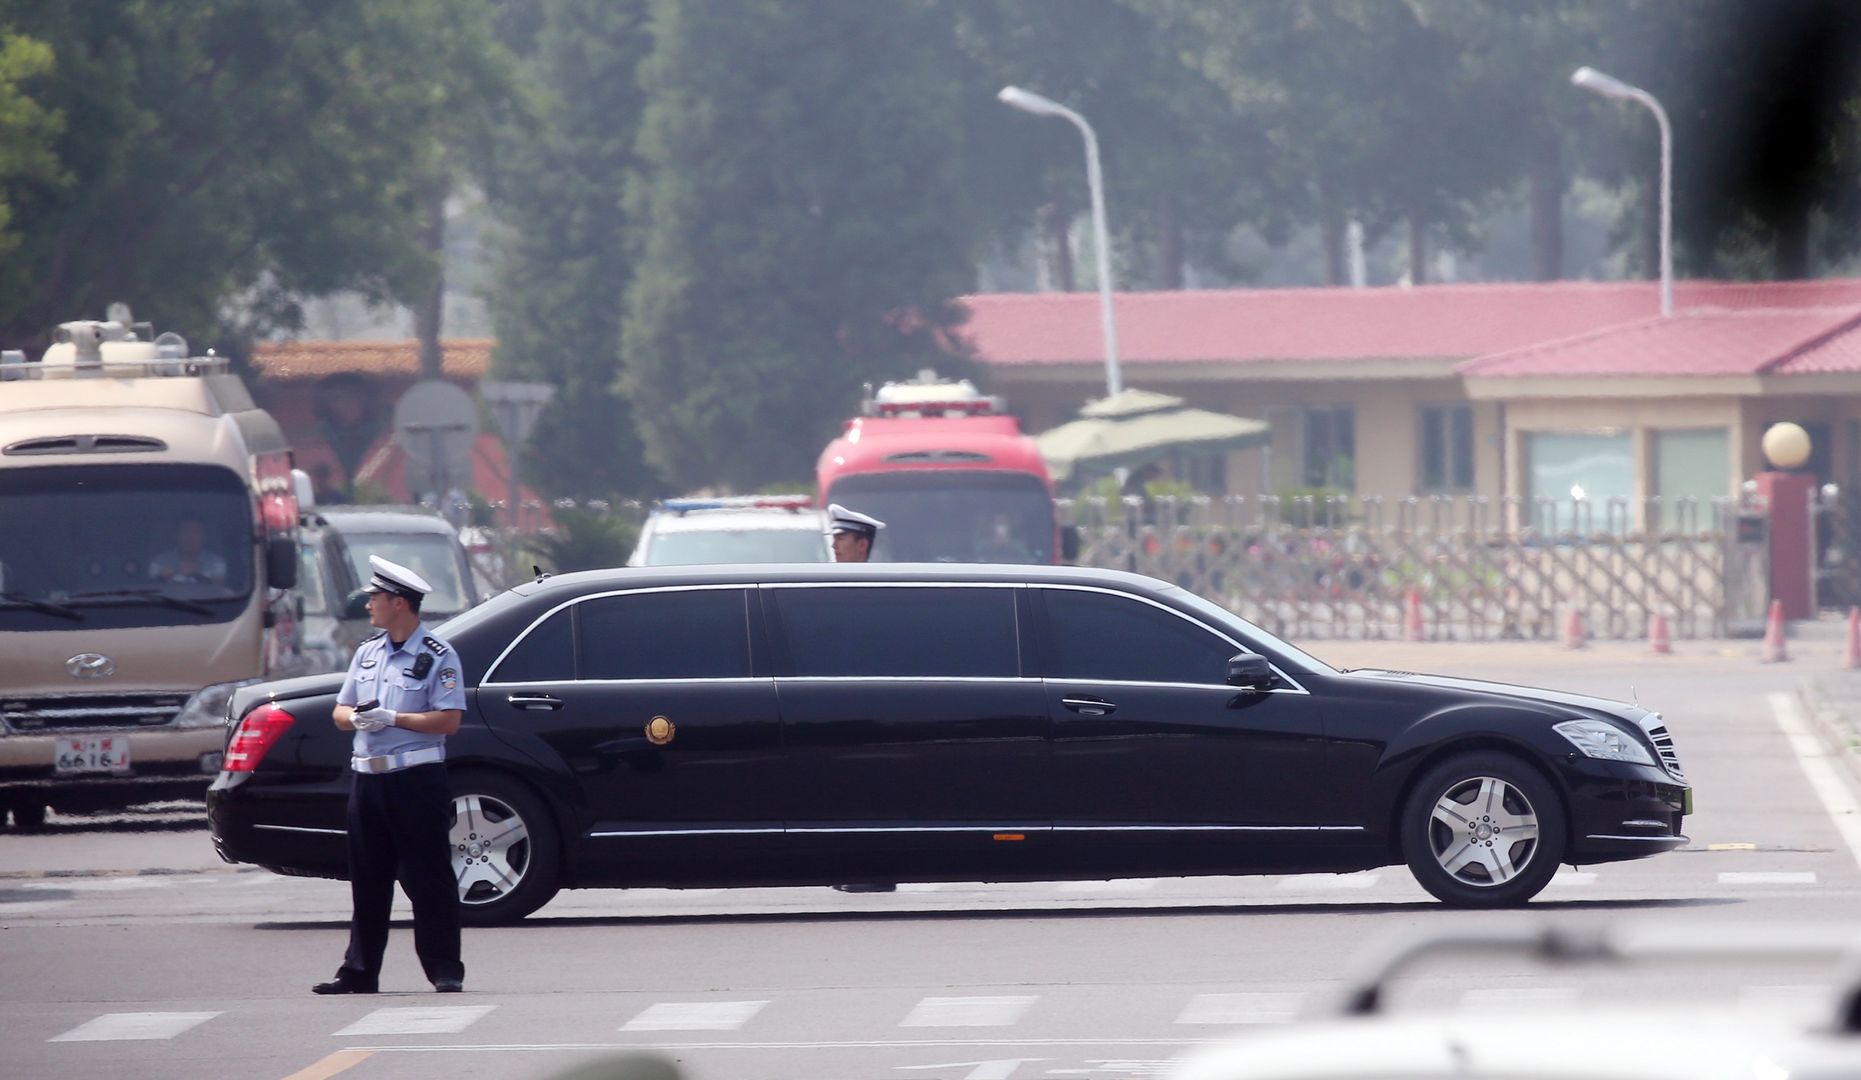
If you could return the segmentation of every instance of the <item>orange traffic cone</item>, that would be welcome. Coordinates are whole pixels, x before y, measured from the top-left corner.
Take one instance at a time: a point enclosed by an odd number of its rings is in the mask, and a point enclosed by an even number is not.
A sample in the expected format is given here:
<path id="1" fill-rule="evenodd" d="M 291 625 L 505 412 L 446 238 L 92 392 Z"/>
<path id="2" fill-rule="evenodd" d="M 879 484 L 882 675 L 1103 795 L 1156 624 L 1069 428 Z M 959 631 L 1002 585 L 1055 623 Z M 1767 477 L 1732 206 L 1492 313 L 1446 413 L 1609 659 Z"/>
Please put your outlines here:
<path id="1" fill-rule="evenodd" d="M 1404 641 L 1417 642 L 1425 639 L 1420 588 L 1411 584 L 1406 594 L 1405 607 Z"/>
<path id="2" fill-rule="evenodd" d="M 1652 617 L 1650 625 L 1649 642 L 1652 653 L 1665 655 L 1672 653 L 1668 621 L 1664 613 L 1656 612 Z"/>
<path id="3" fill-rule="evenodd" d="M 1780 599 L 1774 599 L 1770 607 L 1763 644 L 1762 661 L 1768 663 L 1783 662 L 1789 659 L 1785 642 L 1785 631 L 1783 607 Z"/>
<path id="4" fill-rule="evenodd" d="M 1843 653 L 1842 666 L 1846 669 L 1861 668 L 1861 607 L 1851 607 L 1848 617 L 1846 644 Z"/>
<path id="5" fill-rule="evenodd" d="M 1574 606 L 1569 609 L 1564 630 L 1564 646 L 1571 649 L 1581 649 L 1586 647 L 1586 638 L 1582 611 Z"/>

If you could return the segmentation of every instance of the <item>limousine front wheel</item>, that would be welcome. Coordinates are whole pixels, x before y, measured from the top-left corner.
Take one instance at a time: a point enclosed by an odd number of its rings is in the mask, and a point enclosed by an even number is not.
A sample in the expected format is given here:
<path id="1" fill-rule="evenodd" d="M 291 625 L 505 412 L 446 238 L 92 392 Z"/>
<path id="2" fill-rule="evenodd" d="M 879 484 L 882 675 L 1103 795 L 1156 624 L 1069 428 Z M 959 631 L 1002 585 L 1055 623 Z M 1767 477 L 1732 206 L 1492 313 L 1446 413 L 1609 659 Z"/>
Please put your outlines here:
<path id="1" fill-rule="evenodd" d="M 1412 873 L 1429 892 L 1447 904 L 1463 907 L 1499 907 L 1523 904 L 1546 886 L 1562 858 L 1566 832 L 1562 803 L 1553 787 L 1539 772 L 1515 758 L 1501 753 L 1470 753 L 1454 757 L 1430 769 L 1415 785 L 1405 807 L 1402 825 L 1403 848 Z"/>
<path id="2" fill-rule="evenodd" d="M 472 926 L 497 925 L 517 921 L 547 903 L 557 892 L 559 849 L 552 818 L 539 798 L 522 783 L 497 773 L 465 772 L 453 778 L 453 821 L 449 836 L 454 874 L 459 886 L 462 922 Z"/>

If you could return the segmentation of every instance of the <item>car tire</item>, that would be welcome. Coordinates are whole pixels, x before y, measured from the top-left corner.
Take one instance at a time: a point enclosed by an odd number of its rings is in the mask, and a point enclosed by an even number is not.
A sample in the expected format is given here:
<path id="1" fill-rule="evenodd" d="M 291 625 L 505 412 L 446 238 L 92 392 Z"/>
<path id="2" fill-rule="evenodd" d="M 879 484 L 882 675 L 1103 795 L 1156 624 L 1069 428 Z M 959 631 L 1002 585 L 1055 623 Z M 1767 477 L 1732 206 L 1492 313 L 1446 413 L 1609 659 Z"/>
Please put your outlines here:
<path id="1" fill-rule="evenodd" d="M 47 812 L 47 805 L 41 801 L 30 799 L 15 799 L 9 803 L 14 827 L 21 831 L 38 831 L 44 828 Z"/>
<path id="2" fill-rule="evenodd" d="M 460 882 L 461 919 L 466 926 L 490 926 L 514 923 L 543 906 L 558 892 L 560 856 L 559 837 L 553 818 L 543 801 L 525 784 L 503 773 L 467 770 L 452 776 L 453 820 L 449 840 L 455 878 Z"/>
<path id="3" fill-rule="evenodd" d="M 1411 873 L 1434 897 L 1454 907 L 1490 908 L 1522 905 L 1547 886 L 1561 861 L 1566 847 L 1566 814 L 1557 790 L 1540 772 L 1515 756 L 1496 751 L 1460 754 L 1428 769 L 1415 784 L 1401 814 L 1401 842 Z"/>

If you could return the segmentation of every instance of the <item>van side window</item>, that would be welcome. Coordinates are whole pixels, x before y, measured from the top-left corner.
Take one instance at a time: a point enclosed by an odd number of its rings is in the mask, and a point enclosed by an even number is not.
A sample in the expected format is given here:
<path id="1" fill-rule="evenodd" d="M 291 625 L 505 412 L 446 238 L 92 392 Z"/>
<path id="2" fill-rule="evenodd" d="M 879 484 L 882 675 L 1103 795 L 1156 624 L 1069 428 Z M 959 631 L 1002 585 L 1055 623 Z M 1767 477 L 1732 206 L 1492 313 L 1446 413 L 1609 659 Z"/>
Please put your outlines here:
<path id="1" fill-rule="evenodd" d="M 501 683 L 569 681 L 574 677 L 570 610 L 566 609 L 554 614 L 526 635 L 495 670 L 494 680 Z"/>
<path id="2" fill-rule="evenodd" d="M 748 677 L 751 673 L 744 589 L 707 589 L 601 597 L 580 604 L 579 673 L 580 679 L 688 679 Z"/>
<path id="3" fill-rule="evenodd" d="M 1097 592 L 1063 589 L 1043 589 L 1049 630 L 1050 652 L 1048 678 L 1224 685 L 1227 659 L 1240 650 L 1194 622 L 1133 599 Z"/>
<path id="4" fill-rule="evenodd" d="M 1020 674 L 1014 588 L 808 587 L 768 589 L 778 613 L 792 671 L 782 674 L 804 677 L 967 677 L 1014 678 Z"/>

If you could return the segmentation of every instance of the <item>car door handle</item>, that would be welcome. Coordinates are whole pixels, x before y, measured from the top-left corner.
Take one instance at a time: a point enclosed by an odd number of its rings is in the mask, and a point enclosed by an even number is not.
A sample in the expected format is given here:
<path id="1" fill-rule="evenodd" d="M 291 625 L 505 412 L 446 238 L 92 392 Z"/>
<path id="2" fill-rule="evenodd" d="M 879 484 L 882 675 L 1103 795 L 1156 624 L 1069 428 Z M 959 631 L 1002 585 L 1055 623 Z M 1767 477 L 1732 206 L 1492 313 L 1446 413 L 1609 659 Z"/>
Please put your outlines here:
<path id="1" fill-rule="evenodd" d="M 522 710 L 546 710 L 553 711 L 561 709 L 563 704 L 559 698 L 547 695 L 531 695 L 513 694 L 508 696 L 507 700 L 510 705 Z"/>
<path id="2" fill-rule="evenodd" d="M 1062 704 L 1071 710 L 1086 716 L 1104 716 L 1116 711 L 1118 705 L 1104 700 L 1066 697 L 1062 699 Z"/>

